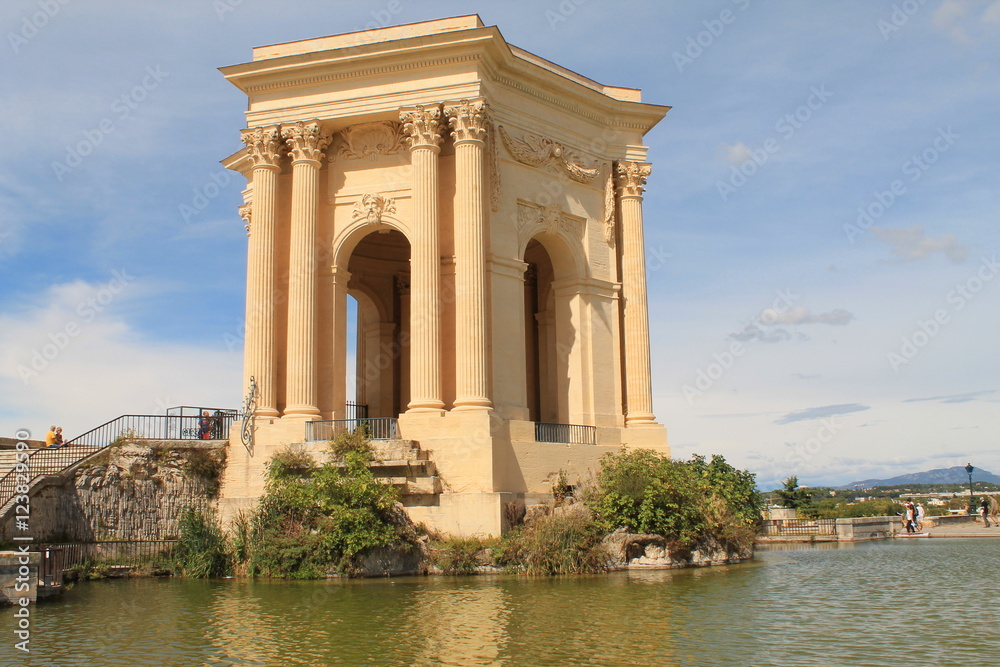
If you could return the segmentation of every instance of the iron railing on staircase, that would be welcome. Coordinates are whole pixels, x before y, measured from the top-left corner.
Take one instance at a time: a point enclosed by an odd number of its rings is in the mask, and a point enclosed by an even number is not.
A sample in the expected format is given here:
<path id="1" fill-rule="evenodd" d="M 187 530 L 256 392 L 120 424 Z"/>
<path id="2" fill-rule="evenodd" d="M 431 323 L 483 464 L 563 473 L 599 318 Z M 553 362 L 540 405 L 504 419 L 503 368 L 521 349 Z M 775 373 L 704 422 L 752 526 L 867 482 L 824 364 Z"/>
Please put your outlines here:
<path id="1" fill-rule="evenodd" d="M 207 423 L 202 422 L 203 416 L 195 414 L 141 415 L 123 415 L 74 438 L 58 448 L 51 447 L 17 452 L 14 466 L 0 480 L 0 514 L 4 513 L 4 509 L 16 495 L 24 495 L 36 479 L 43 476 L 59 474 L 72 467 L 118 441 L 126 438 L 159 440 L 228 439 L 229 425 L 240 416 L 235 410 L 208 410 Z"/>

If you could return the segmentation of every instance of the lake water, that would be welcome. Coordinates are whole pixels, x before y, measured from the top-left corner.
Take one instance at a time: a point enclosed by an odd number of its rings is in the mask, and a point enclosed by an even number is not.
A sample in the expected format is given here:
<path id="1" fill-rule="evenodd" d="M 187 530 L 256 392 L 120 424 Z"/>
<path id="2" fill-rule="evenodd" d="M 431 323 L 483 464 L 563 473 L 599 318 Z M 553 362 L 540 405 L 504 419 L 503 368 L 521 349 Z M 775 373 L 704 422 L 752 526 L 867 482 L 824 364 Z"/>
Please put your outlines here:
<path id="1" fill-rule="evenodd" d="M 30 657 L 12 648 L 13 610 L 2 608 L 0 664 L 73 666 L 138 665 L 769 665 L 1000 665 L 1000 633 L 995 612 L 1000 542 L 989 539 L 930 539 L 762 550 L 753 564 L 695 570 L 631 572 L 599 576 L 535 579 L 512 576 L 451 578 L 431 577 L 321 582 L 266 582 L 147 579 L 82 582 L 55 601 L 33 608 Z"/>

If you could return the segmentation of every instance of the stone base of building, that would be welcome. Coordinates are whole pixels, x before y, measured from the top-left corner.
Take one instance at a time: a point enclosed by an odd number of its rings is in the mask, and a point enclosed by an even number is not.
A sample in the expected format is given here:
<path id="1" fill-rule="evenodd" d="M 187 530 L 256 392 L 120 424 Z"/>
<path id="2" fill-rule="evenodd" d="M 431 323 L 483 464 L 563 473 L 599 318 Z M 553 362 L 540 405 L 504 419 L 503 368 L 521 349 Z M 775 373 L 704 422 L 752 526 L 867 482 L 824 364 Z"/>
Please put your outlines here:
<path id="1" fill-rule="evenodd" d="M 399 438 L 420 449 L 421 457 L 432 463 L 433 484 L 408 482 L 405 473 L 386 473 L 403 491 L 402 501 L 413 521 L 437 532 L 462 536 L 494 536 L 502 534 L 524 506 L 547 501 L 561 472 L 571 486 L 584 483 L 598 473 L 601 458 L 622 448 L 643 448 L 669 455 L 665 428 L 658 423 L 625 428 L 603 427 L 596 429 L 596 444 L 573 444 L 536 441 L 535 422 L 505 419 L 489 409 L 435 413 L 408 413 L 398 418 Z M 234 428 L 220 500 L 220 513 L 224 523 L 251 507 L 264 492 L 265 466 L 273 454 L 289 446 L 316 453 L 322 444 L 305 442 L 305 421 L 293 418 L 257 418 L 252 455 L 241 443 Z"/>

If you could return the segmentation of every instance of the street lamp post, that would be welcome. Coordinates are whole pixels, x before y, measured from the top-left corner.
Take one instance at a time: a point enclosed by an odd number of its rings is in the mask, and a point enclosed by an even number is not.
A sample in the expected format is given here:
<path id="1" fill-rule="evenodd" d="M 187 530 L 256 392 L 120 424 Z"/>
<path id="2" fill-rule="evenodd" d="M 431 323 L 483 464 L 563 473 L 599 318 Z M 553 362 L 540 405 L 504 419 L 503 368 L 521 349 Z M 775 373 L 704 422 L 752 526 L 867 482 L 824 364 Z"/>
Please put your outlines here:
<path id="1" fill-rule="evenodd" d="M 969 463 L 964 467 L 969 477 L 970 495 L 970 515 L 974 508 L 974 500 L 972 478 L 972 473 L 975 468 Z"/>

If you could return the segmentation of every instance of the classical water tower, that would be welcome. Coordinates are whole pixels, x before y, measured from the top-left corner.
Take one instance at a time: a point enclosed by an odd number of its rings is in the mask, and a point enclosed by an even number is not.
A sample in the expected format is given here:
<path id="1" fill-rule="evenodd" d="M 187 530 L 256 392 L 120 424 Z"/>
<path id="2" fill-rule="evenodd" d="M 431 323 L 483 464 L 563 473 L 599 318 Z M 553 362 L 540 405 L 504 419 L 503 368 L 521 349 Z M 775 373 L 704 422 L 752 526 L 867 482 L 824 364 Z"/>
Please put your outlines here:
<path id="1" fill-rule="evenodd" d="M 375 436 L 412 441 L 434 464 L 434 491 L 404 498 L 414 519 L 459 534 L 497 534 L 502 530 L 505 505 L 542 498 L 561 469 L 574 480 L 596 468 L 601 456 L 624 445 L 668 452 L 665 430 L 652 415 L 646 281 L 644 265 L 642 195 L 650 168 L 642 138 L 669 109 L 641 102 L 640 90 L 602 85 L 507 43 L 499 31 L 473 15 L 255 48 L 251 62 L 221 69 L 249 98 L 243 149 L 223 162 L 248 178 L 241 211 L 249 233 L 244 389 L 256 384 L 252 452 L 233 441 L 224 489 L 224 507 L 230 511 L 260 496 L 264 463 L 274 450 L 366 423 Z M 355 325 L 349 333 L 349 298 L 356 301 Z"/>

